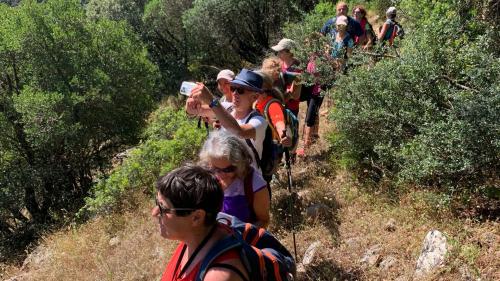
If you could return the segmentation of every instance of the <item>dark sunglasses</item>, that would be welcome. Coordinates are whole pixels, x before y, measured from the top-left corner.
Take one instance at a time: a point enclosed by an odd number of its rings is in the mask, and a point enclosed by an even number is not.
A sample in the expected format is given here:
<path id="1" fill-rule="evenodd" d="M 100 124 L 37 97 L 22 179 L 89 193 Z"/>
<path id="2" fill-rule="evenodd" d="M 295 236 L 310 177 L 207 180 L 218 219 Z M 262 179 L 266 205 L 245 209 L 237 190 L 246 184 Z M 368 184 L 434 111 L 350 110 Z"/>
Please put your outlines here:
<path id="1" fill-rule="evenodd" d="M 230 166 L 223 168 L 212 167 L 211 171 L 212 170 L 215 173 L 231 173 L 236 171 L 237 167 L 233 165 L 230 165 Z"/>
<path id="2" fill-rule="evenodd" d="M 231 86 L 230 89 L 231 93 L 235 92 L 239 94 L 239 95 L 243 95 L 245 93 L 245 89 L 244 88 Z"/>
<path id="3" fill-rule="evenodd" d="M 157 207 L 159 208 L 160 212 L 160 216 L 162 216 L 165 214 L 175 214 L 176 211 L 190 211 L 190 212 L 195 210 L 197 209 L 189 208 L 168 208 L 161 206 L 157 198 L 155 198 L 155 202 Z"/>

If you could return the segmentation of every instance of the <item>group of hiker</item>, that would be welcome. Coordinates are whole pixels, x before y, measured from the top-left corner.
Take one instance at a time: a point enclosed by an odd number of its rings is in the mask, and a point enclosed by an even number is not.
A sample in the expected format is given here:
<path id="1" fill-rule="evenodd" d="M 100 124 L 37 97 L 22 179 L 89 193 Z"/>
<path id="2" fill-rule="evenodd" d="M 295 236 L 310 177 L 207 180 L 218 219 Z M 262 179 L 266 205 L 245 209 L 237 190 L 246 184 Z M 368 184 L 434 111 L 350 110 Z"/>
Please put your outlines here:
<path id="1" fill-rule="evenodd" d="M 301 74 L 305 71 L 317 77 L 315 60 L 308 61 L 305 67 L 294 57 L 295 41 L 285 38 L 270 48 L 275 52 L 275 56 L 265 58 L 258 69 L 243 69 L 237 74 L 227 69 L 220 71 L 216 78 L 218 91 L 222 94 L 221 98 L 213 94 L 203 83 L 196 83 L 189 93 L 185 108 L 189 115 L 198 116 L 213 126 L 199 154 L 198 164 L 185 164 L 157 180 L 156 204 L 151 214 L 158 219 L 161 236 L 167 239 L 180 241 L 162 277 L 162 281 L 181 280 L 290 280 L 295 272 L 295 263 L 290 253 L 271 234 L 264 230 L 270 223 L 271 185 L 273 178 L 284 159 L 288 170 L 295 159 L 306 156 L 311 144 L 318 138 L 319 110 L 322 104 L 324 87 L 319 82 L 309 86 L 301 85 Z M 340 1 L 336 8 L 336 16 L 326 22 L 319 33 L 330 38 L 329 54 L 338 71 L 343 71 L 355 45 L 365 50 L 371 48 L 376 41 L 392 43 L 397 25 L 395 21 L 396 9 L 391 6 L 387 11 L 387 19 L 377 36 L 366 18 L 366 10 L 361 6 L 355 6 L 352 17 L 348 16 L 348 5 Z M 299 148 L 299 106 L 301 101 L 307 101 L 307 110 L 304 123 L 302 142 Z"/>

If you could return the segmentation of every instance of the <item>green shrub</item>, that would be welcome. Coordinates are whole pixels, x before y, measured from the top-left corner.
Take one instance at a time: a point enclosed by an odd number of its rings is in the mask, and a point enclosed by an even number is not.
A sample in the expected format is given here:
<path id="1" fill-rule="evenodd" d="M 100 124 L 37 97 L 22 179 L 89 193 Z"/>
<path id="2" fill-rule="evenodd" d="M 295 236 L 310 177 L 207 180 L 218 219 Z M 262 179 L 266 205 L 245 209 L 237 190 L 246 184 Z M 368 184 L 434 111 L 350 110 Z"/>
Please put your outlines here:
<path id="1" fill-rule="evenodd" d="M 473 189 L 496 175 L 500 161 L 500 123 L 500 60 L 495 53 L 495 31 L 473 16 L 475 9 L 470 7 L 468 16 L 463 14 L 462 1 L 441 3 L 435 6 L 415 1 L 401 1 L 411 17 L 421 10 L 427 17 L 415 17 L 414 28 L 401 44 L 401 59 L 381 61 L 372 68 L 360 67 L 351 71 L 348 76 L 339 77 L 334 93 L 336 106 L 331 114 L 337 125 L 339 135 L 332 138 L 339 160 L 360 171 L 375 171 L 376 178 L 387 177 L 402 182 L 446 187 L 451 189 Z"/>
<path id="2" fill-rule="evenodd" d="M 132 149 L 123 163 L 116 167 L 109 177 L 101 179 L 92 190 L 92 196 L 86 198 L 86 205 L 79 212 L 80 216 L 109 212 L 120 206 L 128 199 L 130 194 L 139 190 L 152 194 L 154 183 L 160 175 L 164 174 L 186 161 L 196 158 L 199 149 L 205 137 L 205 130 L 198 129 L 195 122 L 187 117 L 183 110 L 177 111 L 169 107 L 163 107 L 154 112 L 144 135 L 147 139 L 138 146 Z"/>

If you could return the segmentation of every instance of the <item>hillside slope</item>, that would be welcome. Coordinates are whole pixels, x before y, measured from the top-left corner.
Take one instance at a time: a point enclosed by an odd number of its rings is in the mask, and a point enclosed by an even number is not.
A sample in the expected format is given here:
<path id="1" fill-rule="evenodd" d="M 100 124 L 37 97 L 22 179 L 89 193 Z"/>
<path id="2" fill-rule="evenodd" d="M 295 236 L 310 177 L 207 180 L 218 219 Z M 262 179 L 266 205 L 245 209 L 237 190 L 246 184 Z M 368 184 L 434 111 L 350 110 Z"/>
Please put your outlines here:
<path id="1" fill-rule="evenodd" d="M 307 249 L 313 242 L 320 242 L 310 264 L 302 268 L 298 280 L 412 280 L 424 237 L 429 230 L 437 229 L 444 233 L 448 242 L 448 252 L 444 265 L 423 279 L 432 280 L 500 280 L 499 222 L 478 222 L 468 219 L 459 219 L 452 216 L 449 210 L 429 207 L 433 200 L 439 199 L 439 194 L 428 191 L 410 191 L 397 194 L 381 190 L 368 190 L 360 186 L 347 171 L 332 168 L 326 137 L 333 128 L 324 117 L 321 123 L 320 140 L 312 147 L 310 156 L 293 167 L 294 187 L 298 193 L 294 214 L 298 256 L 301 262 Z M 153 205 L 153 200 L 137 192 L 134 201 L 141 202 L 138 206 L 132 206 L 123 212 L 96 219 L 80 226 L 70 226 L 65 230 L 46 235 L 40 245 L 29 257 L 21 267 L 3 267 L 2 280 L 158 280 L 176 243 L 160 239 L 155 221 L 150 217 L 150 210 Z M 290 197 L 287 191 L 286 173 L 282 170 L 273 189 L 272 216 L 271 228 L 293 252 L 292 228 L 290 221 L 289 201 Z M 370 249 L 373 255 L 366 255 Z"/>

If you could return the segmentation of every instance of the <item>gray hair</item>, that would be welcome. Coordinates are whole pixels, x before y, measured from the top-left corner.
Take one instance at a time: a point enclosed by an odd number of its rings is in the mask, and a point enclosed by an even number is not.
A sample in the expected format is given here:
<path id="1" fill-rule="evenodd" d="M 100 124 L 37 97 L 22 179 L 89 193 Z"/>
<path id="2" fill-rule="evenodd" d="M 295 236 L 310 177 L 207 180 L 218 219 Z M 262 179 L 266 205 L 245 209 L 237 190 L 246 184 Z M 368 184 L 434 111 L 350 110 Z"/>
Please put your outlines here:
<path id="1" fill-rule="evenodd" d="M 237 168 L 236 173 L 239 178 L 244 178 L 250 170 L 253 159 L 247 146 L 241 138 L 223 130 L 217 130 L 210 133 L 199 154 L 200 164 L 204 166 L 210 166 L 210 160 L 214 158 L 224 158 Z"/>

